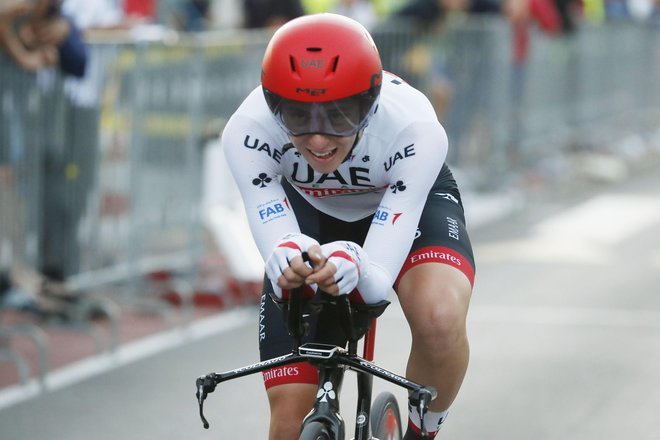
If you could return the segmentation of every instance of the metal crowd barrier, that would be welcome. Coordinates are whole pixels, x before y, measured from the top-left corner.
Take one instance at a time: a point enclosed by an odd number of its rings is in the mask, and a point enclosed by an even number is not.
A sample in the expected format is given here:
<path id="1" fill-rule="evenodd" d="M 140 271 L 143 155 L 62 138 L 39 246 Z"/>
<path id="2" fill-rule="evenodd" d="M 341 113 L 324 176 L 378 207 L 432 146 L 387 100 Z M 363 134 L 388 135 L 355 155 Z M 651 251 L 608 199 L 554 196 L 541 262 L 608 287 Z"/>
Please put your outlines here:
<path id="1" fill-rule="evenodd" d="M 84 86 L 52 73 L 26 74 L 3 58 L 0 62 L 0 268 L 17 258 L 39 267 L 55 267 L 73 284 L 82 288 L 133 277 L 147 271 L 174 268 L 193 274 L 201 252 L 200 203 L 204 193 L 201 176 L 203 151 L 209 139 L 216 138 L 231 113 L 259 80 L 261 58 L 269 36 L 265 33 L 241 31 L 232 33 L 208 33 L 172 41 L 153 42 L 91 43 L 92 65 Z M 434 97 L 437 85 L 448 85 L 452 96 L 442 118 L 451 140 L 449 162 L 493 182 L 547 155 L 555 154 L 583 139 L 658 126 L 658 104 L 660 100 L 660 30 L 631 24 L 584 27 L 571 37 L 551 37 L 533 31 L 529 59 L 523 64 L 512 63 L 510 27 L 500 19 L 469 20 L 432 31 L 401 25 L 384 26 L 373 31 L 386 67 Z"/>

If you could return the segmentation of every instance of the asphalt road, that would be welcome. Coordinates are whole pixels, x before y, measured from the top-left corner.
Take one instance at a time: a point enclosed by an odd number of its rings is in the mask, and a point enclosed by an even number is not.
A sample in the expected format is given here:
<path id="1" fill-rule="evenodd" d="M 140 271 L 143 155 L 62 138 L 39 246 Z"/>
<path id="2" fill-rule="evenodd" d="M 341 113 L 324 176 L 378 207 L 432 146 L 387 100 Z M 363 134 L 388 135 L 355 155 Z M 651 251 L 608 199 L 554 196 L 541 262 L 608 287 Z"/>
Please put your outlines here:
<path id="1" fill-rule="evenodd" d="M 660 172 L 656 169 L 623 184 L 545 192 L 513 217 L 473 230 L 472 237 L 478 263 L 477 278 L 469 320 L 472 357 L 465 383 L 439 438 L 494 440 L 660 440 L 660 200 Z M 203 373 L 226 370 L 256 361 L 256 308 L 227 314 L 227 330 L 202 337 L 136 361 L 0 410 L 0 436 L 3 440 L 220 439 L 266 438 L 267 408 L 260 378 L 255 376 L 224 384 L 208 400 L 206 412 L 212 427 L 207 431 L 200 426 L 194 394 L 194 378 Z M 380 320 L 375 361 L 393 371 L 403 371 L 409 335 L 397 304 L 393 304 Z M 347 423 L 353 421 L 353 375 L 349 373 L 342 396 Z M 394 389 L 389 384 L 376 381 L 376 389 Z M 404 393 L 395 389 L 403 405 Z"/>

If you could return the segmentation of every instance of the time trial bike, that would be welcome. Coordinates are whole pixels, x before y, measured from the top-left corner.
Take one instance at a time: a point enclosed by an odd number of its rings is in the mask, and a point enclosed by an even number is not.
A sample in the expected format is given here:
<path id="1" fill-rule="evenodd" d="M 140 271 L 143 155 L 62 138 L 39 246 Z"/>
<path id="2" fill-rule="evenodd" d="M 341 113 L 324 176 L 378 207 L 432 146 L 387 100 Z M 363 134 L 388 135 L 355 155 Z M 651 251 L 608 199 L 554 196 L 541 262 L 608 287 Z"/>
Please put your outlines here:
<path id="1" fill-rule="evenodd" d="M 319 291 L 312 299 L 305 299 L 303 289 L 293 289 L 287 300 L 281 300 L 271 294 L 271 298 L 280 307 L 292 339 L 292 351 L 285 355 L 221 373 L 212 373 L 196 378 L 196 395 L 201 419 L 205 428 L 209 429 L 209 424 L 204 415 L 204 403 L 208 395 L 213 392 L 220 383 L 289 364 L 306 361 L 318 368 L 319 376 L 318 389 L 314 406 L 303 422 L 299 440 L 345 440 L 345 425 L 340 413 L 339 399 L 345 371 L 352 370 L 357 374 L 357 407 L 355 421 L 354 440 L 394 440 L 403 438 L 399 408 L 395 396 L 387 391 L 380 393 L 372 404 L 372 385 L 374 376 L 404 388 L 409 392 L 409 405 L 417 411 L 421 419 L 422 438 L 429 438 L 423 421 L 430 402 L 436 397 L 436 390 L 416 383 L 373 363 L 376 320 L 391 302 L 385 300 L 375 304 L 361 304 L 351 303 L 346 295 L 337 297 Z M 308 333 L 308 324 L 302 319 L 305 314 L 317 314 L 325 307 L 337 307 L 341 328 L 348 342 L 346 347 L 310 342 L 303 343 L 303 337 Z M 363 357 L 357 356 L 358 342 L 364 336 Z"/>

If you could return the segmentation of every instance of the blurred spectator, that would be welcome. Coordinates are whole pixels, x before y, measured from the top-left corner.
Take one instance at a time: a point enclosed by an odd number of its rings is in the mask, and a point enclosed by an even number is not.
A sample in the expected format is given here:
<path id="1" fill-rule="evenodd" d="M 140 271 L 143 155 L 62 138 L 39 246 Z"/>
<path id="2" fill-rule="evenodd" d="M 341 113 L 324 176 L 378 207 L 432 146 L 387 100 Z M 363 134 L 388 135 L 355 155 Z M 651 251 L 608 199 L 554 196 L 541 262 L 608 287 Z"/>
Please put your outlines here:
<path id="1" fill-rule="evenodd" d="M 158 3 L 158 0 L 123 0 L 123 11 L 126 17 L 132 20 L 140 22 L 154 22 L 156 19 Z"/>
<path id="2" fill-rule="evenodd" d="M 246 28 L 276 28 L 290 20 L 304 14 L 304 11 L 300 0 L 243 0 L 245 25 Z"/>
<path id="3" fill-rule="evenodd" d="M 133 24 L 126 16 L 115 0 L 62 0 L 62 9 L 64 13 L 73 18 L 77 25 L 84 30 L 87 37 L 114 31 L 119 31 L 124 32 L 129 30 Z"/>
<path id="4" fill-rule="evenodd" d="M 0 276 L 4 283 L 2 303 L 44 314 L 66 314 L 81 304 L 88 303 L 80 292 L 70 292 L 65 285 L 66 278 L 79 270 L 79 225 L 87 204 L 89 192 L 93 191 L 98 143 L 98 100 L 104 65 L 95 52 L 87 52 L 76 23 L 80 23 L 88 35 L 96 30 L 127 29 L 121 12 L 112 0 L 66 0 L 62 3 L 52 0 L 39 0 L 27 8 L 22 5 L 3 10 L 2 42 L 12 44 L 20 43 L 29 55 L 38 54 L 42 61 L 35 68 L 57 62 L 62 70 L 69 75 L 65 78 L 68 101 L 63 101 L 60 93 L 49 93 L 52 82 L 39 81 L 44 90 L 40 98 L 40 106 L 57 109 L 57 114 L 46 114 L 41 123 L 45 133 L 66 133 L 66 138 L 45 136 L 39 147 L 40 168 L 38 211 L 41 216 L 36 267 L 24 265 L 18 249 L 13 249 L 9 264 L 3 264 Z M 1 199 L 3 215 L 7 206 Z M 15 112 L 19 116 L 24 112 L 20 109 Z M 7 191 L 0 191 L 1 196 Z"/>
<path id="5" fill-rule="evenodd" d="M 554 0 L 507 0 L 503 6 L 503 12 L 505 16 L 511 24 L 513 39 L 513 61 L 516 66 L 522 66 L 526 61 L 528 56 L 530 35 L 529 36 L 530 26 L 537 25 L 540 30 L 550 35 L 558 35 L 564 32 L 564 23 Z"/>
<path id="6" fill-rule="evenodd" d="M 43 148 L 43 189 L 41 193 L 41 209 L 43 217 L 50 220 L 41 222 L 40 263 L 38 268 L 41 273 L 53 280 L 62 282 L 80 269 L 79 226 L 86 210 L 90 192 L 94 190 L 96 163 L 98 152 L 99 103 L 108 62 L 114 58 L 114 48 L 103 46 L 90 51 L 87 72 L 84 77 L 66 79 L 64 86 L 69 101 L 63 110 L 63 119 L 66 123 L 67 139 L 63 142 L 49 138 Z M 88 38 L 111 33 L 126 33 L 130 27 L 120 7 L 112 0 L 63 0 L 62 11 L 77 23 Z"/>
<path id="7" fill-rule="evenodd" d="M 424 36 L 407 49 L 402 59 L 403 68 L 398 71 L 404 72 L 404 78 L 424 90 L 432 101 L 438 118 L 441 122 L 445 121 L 448 107 L 454 91 L 447 64 L 448 48 L 437 43 L 443 39 L 435 38 L 443 31 L 448 21 L 454 18 L 468 13 L 470 8 L 477 3 L 472 0 L 413 0 L 392 14 L 391 20 L 395 22 L 403 20 L 404 23 L 412 24 L 418 29 L 423 31 Z"/>
<path id="8" fill-rule="evenodd" d="M 372 30 L 377 21 L 377 17 L 376 12 L 371 0 L 340 0 L 338 4 L 334 8 L 333 12 L 352 18 L 362 24 L 368 30 Z"/>
<path id="9" fill-rule="evenodd" d="M 28 1 L 3 1 L 0 5 L 0 48 L 6 52 L 21 68 L 31 71 L 35 71 L 41 68 L 45 65 L 45 60 L 41 51 L 31 51 L 26 48 L 20 40 L 17 33 L 16 26 L 17 21 L 23 18 L 33 10 L 32 4 Z"/>
<path id="10" fill-rule="evenodd" d="M 177 25 L 177 29 L 186 32 L 200 32 L 208 29 L 212 20 L 211 7 L 211 0 L 183 0 L 179 5 L 176 23 Z"/>
<path id="11" fill-rule="evenodd" d="M 129 34 L 135 22 L 128 19 L 114 0 L 63 0 L 62 9 L 65 14 L 71 17 L 81 29 L 86 39 L 101 39 L 116 36 L 123 36 Z M 92 108 L 98 106 L 100 93 L 100 89 L 105 73 L 106 62 L 98 50 L 90 53 L 88 71 L 84 78 L 76 81 L 70 81 L 66 84 L 67 92 L 78 105 Z"/>
<path id="12" fill-rule="evenodd" d="M 576 19 L 577 12 L 580 5 L 579 0 L 554 0 L 554 4 L 559 15 L 561 25 L 562 33 L 567 34 L 573 33 L 576 29 L 577 24 Z"/>
<path id="13" fill-rule="evenodd" d="M 211 14 L 212 23 L 211 27 L 215 29 L 234 29 L 242 27 L 244 22 L 243 16 L 244 14 L 243 3 L 235 0 L 213 0 L 211 4 Z"/>
<path id="14" fill-rule="evenodd" d="M 35 3 L 21 1 L 10 4 L 4 3 L 5 12 L 0 12 L 0 44 L 19 66 L 30 71 L 35 71 L 48 66 L 58 66 L 63 73 L 79 77 L 84 76 L 87 59 L 86 48 L 79 30 L 70 17 L 61 13 L 60 2 L 56 0 L 40 0 Z"/>
<path id="15" fill-rule="evenodd" d="M 20 28 L 20 36 L 26 46 L 44 50 L 53 53 L 49 56 L 55 57 L 51 61 L 51 65 L 58 65 L 62 72 L 79 78 L 84 76 L 87 60 L 87 49 L 80 31 L 74 21 L 67 15 L 62 13 L 60 0 L 41 0 L 37 5 L 34 13 L 25 25 Z M 54 46 L 56 51 L 51 51 Z"/>
<path id="16" fill-rule="evenodd" d="M 658 0 L 627 0 L 627 4 L 629 13 L 631 18 L 636 21 L 641 22 L 646 22 L 650 21 L 654 13 L 654 9 L 657 9 L 659 4 Z"/>
<path id="17" fill-rule="evenodd" d="M 56 67 L 67 76 L 81 78 L 86 72 L 88 57 L 87 48 L 77 27 L 71 18 L 62 13 L 59 0 L 39 0 L 35 2 L 14 2 L 9 8 L 3 9 L 2 30 L 0 41 L 9 54 L 21 68 L 30 71 L 39 71 L 39 79 L 46 79 L 53 72 L 41 70 L 45 67 Z M 15 193 L 19 190 L 17 183 L 12 181 L 16 178 L 13 168 L 22 162 L 26 154 L 23 138 L 14 131 L 13 136 L 6 140 L 11 154 L 7 165 L 2 165 L 4 178 L 0 179 L 2 209 L 13 217 L 8 219 L 4 218 L 3 222 L 9 222 L 9 229 L 16 229 L 16 224 L 11 228 L 11 223 L 21 223 L 20 215 L 23 211 L 23 201 L 17 198 Z M 13 90 L 4 90 L 4 106 L 13 107 L 9 109 L 11 123 L 10 130 L 15 129 L 14 124 L 20 130 L 25 128 L 23 117 L 25 113 L 24 97 L 16 98 Z M 9 231 L 12 259 L 9 265 L 14 265 L 23 259 L 22 252 L 15 247 L 18 242 L 15 231 Z M 54 234 L 40 234 L 40 243 L 56 238 Z M 42 123 L 47 126 L 55 123 L 55 118 L 49 118 Z M 44 190 L 48 190 L 50 182 L 44 178 Z M 38 81 L 42 87 L 47 88 L 49 81 Z M 45 216 L 48 220 L 40 223 L 48 224 L 52 218 Z M 8 5 L 5 1 L 3 8 Z M 50 143 L 49 137 L 45 142 Z M 48 147 L 44 144 L 44 151 Z"/>
<path id="18" fill-rule="evenodd" d="M 395 11 L 397 11 L 407 3 L 407 0 L 371 0 L 373 4 L 380 21 L 385 20 L 391 16 Z"/>
<path id="19" fill-rule="evenodd" d="M 306 14 L 311 14 L 327 12 L 333 9 L 337 4 L 339 0 L 301 0 L 301 3 Z"/>

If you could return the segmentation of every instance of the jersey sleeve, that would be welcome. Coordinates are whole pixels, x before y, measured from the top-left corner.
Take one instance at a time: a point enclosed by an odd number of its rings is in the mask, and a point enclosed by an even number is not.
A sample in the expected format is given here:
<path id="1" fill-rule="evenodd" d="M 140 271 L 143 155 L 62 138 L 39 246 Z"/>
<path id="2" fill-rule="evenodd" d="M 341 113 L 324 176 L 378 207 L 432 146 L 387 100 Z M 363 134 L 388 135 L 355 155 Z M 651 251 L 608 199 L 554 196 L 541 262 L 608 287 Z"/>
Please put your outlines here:
<path id="1" fill-rule="evenodd" d="M 301 232 L 280 181 L 280 169 L 281 151 L 275 148 L 278 144 L 275 138 L 255 120 L 242 115 L 234 115 L 227 124 L 221 137 L 221 145 L 228 163 L 241 194 L 250 228 L 258 249 L 263 259 L 267 259 L 276 243 L 285 233 Z"/>
<path id="2" fill-rule="evenodd" d="M 400 147 L 393 149 L 383 165 L 389 181 L 389 185 L 374 216 L 363 247 L 370 259 L 369 277 L 362 277 L 358 285 L 358 290 L 363 298 L 367 299 L 389 289 L 393 284 L 411 247 L 427 197 L 445 161 L 448 147 L 447 135 L 438 121 L 424 121 L 411 124 L 397 136 L 394 144 Z"/>

